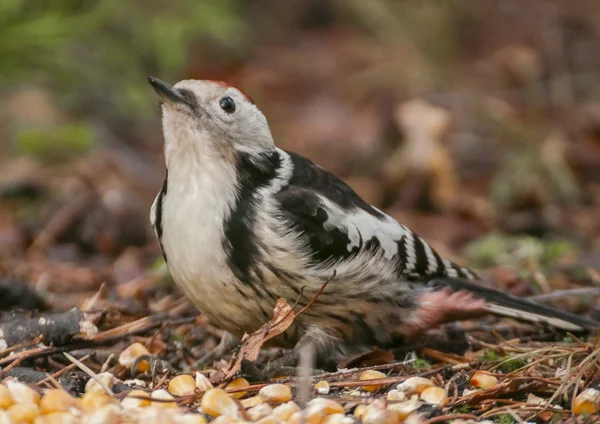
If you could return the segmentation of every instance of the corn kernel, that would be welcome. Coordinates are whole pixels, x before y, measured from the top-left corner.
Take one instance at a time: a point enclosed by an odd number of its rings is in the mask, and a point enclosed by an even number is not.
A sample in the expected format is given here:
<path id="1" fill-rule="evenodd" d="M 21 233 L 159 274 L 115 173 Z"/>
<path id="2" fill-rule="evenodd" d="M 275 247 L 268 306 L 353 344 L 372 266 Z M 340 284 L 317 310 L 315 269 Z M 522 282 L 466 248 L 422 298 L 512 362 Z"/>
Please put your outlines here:
<path id="1" fill-rule="evenodd" d="M 150 406 L 151 403 L 150 398 L 151 400 L 150 394 L 142 390 L 135 389 L 130 391 L 125 398 L 121 400 L 121 405 L 124 409 L 141 408 L 145 407 Z"/>
<path id="2" fill-rule="evenodd" d="M 141 409 L 137 417 L 137 424 L 175 424 L 175 418 L 178 414 L 178 410 L 170 408 L 162 408 L 151 405 L 149 407 Z M 109 422 L 112 424 L 113 421 Z"/>
<path id="3" fill-rule="evenodd" d="M 315 384 L 315 391 L 319 394 L 329 394 L 330 390 L 330 386 L 328 382 L 324 380 L 322 380 Z"/>
<path id="4" fill-rule="evenodd" d="M 336 414 L 331 414 L 326 416 L 322 421 L 321 424 L 343 424 L 345 420 L 345 415 L 342 413 L 334 413 Z"/>
<path id="5" fill-rule="evenodd" d="M 387 407 L 388 410 L 393 413 L 398 421 L 403 421 L 405 420 L 420 407 L 424 404 L 416 398 L 403 402 L 391 404 L 390 403 Z"/>
<path id="6" fill-rule="evenodd" d="M 195 393 L 196 387 L 195 379 L 189 375 L 183 374 L 174 377 L 169 383 L 168 388 L 168 392 L 176 396 L 183 396 L 190 395 Z"/>
<path id="7" fill-rule="evenodd" d="M 229 417 L 238 418 L 240 414 L 238 406 L 236 403 L 223 389 L 213 388 L 207 391 L 203 396 L 201 402 L 201 407 L 204 413 L 216 417 L 224 415 Z"/>
<path id="8" fill-rule="evenodd" d="M 198 372 L 197 371 L 195 378 L 196 387 L 202 392 L 205 392 L 213 387 L 212 383 L 210 382 L 206 376 Z"/>
<path id="9" fill-rule="evenodd" d="M 248 381 L 246 379 L 242 378 L 237 378 L 226 386 L 226 389 L 236 389 L 248 387 L 250 385 Z M 237 399 L 244 397 L 247 393 L 246 391 L 240 391 L 242 392 L 238 392 L 230 393 L 229 395 L 234 398 Z"/>
<path id="10" fill-rule="evenodd" d="M 6 409 L 11 406 L 14 402 L 13 398 L 9 390 L 5 385 L 1 384 L 0 385 L 0 410 L 5 409 Z"/>
<path id="11" fill-rule="evenodd" d="M 476 371 L 471 378 L 471 382 L 474 386 L 479 388 L 488 389 L 497 385 L 498 379 L 494 375 L 484 372 L 480 371 Z"/>
<path id="12" fill-rule="evenodd" d="M 185 413 L 187 414 L 180 415 L 175 417 L 175 423 L 180 424 L 207 424 L 207 422 L 205 418 L 201 415 L 196 413 Z"/>
<path id="13" fill-rule="evenodd" d="M 92 392 L 85 393 L 81 399 L 81 405 L 83 410 L 88 411 L 93 411 L 100 408 L 102 406 L 116 403 L 116 401 L 113 397 L 109 395 L 104 392 L 98 391 L 90 391 Z"/>
<path id="14" fill-rule="evenodd" d="M 429 404 L 436 405 L 442 407 L 446 404 L 448 400 L 448 396 L 445 389 L 438 387 L 429 387 L 421 392 L 420 399 Z"/>
<path id="15" fill-rule="evenodd" d="M 150 396 L 152 400 L 157 400 L 152 402 L 151 401 L 151 406 L 168 409 L 171 408 L 177 408 L 177 403 L 173 401 L 174 402 L 166 402 L 164 401 L 174 400 L 174 398 L 167 390 L 159 389 L 152 392 Z"/>
<path id="16" fill-rule="evenodd" d="M 138 358 L 142 356 L 149 355 L 149 351 L 145 346 L 140 343 L 136 342 L 131 345 L 120 353 L 118 363 L 128 369 L 131 369 L 133 364 L 136 360 Z M 136 370 L 143 372 L 150 370 L 150 365 L 148 361 L 145 360 L 138 363 Z"/>
<path id="17" fill-rule="evenodd" d="M 287 424 L 320 424 L 325 416 L 321 408 L 313 406 L 308 406 L 305 410 L 293 413 L 287 422 Z"/>
<path id="18" fill-rule="evenodd" d="M 211 421 L 211 424 L 237 424 L 240 422 L 237 418 L 225 415 L 222 415 L 217 417 Z"/>
<path id="19" fill-rule="evenodd" d="M 259 424 L 278 424 L 278 421 L 271 415 L 264 417 L 257 421 L 256 423 Z"/>
<path id="20" fill-rule="evenodd" d="M 55 412 L 69 412 L 73 408 L 77 406 L 77 401 L 65 391 L 61 389 L 52 389 L 45 392 L 40 401 L 40 410 L 42 414 L 49 414 Z"/>
<path id="21" fill-rule="evenodd" d="M 263 400 L 258 396 L 254 396 L 252 397 L 240 400 L 241 405 L 245 408 L 250 408 L 258 405 L 263 403 Z"/>
<path id="22" fill-rule="evenodd" d="M 250 420 L 254 422 L 259 420 L 270 415 L 274 410 L 268 404 L 264 403 L 253 407 L 246 411 L 247 416 Z"/>
<path id="23" fill-rule="evenodd" d="M 600 409 L 600 391 L 593 389 L 586 389 L 578 395 L 573 401 L 572 408 L 572 412 L 578 415 L 584 414 L 588 414 L 588 415 L 597 413 Z"/>
<path id="24" fill-rule="evenodd" d="M 107 404 L 101 406 L 96 410 L 85 413 L 81 420 L 82 423 L 95 424 L 109 424 L 116 423 L 120 422 L 119 418 L 120 412 L 119 407 L 115 404 Z M 148 422 L 144 421 L 144 424 L 149 424 Z"/>
<path id="25" fill-rule="evenodd" d="M 363 404 L 361 404 L 355 407 L 353 414 L 355 418 L 361 419 L 365 412 L 367 407 L 367 405 Z"/>
<path id="26" fill-rule="evenodd" d="M 412 377 L 397 385 L 397 390 L 406 394 L 406 395 L 419 394 L 424 390 L 429 387 L 433 387 L 435 385 L 431 381 L 425 378 L 421 377 Z"/>
<path id="27" fill-rule="evenodd" d="M 55 412 L 48 414 L 39 416 L 34 420 L 34 424 L 77 424 L 78 420 L 73 414 L 66 412 Z"/>
<path id="28" fill-rule="evenodd" d="M 406 394 L 403 392 L 399 391 L 395 389 L 391 389 L 393 390 L 388 391 L 386 397 L 388 401 L 401 401 L 406 399 Z"/>
<path id="29" fill-rule="evenodd" d="M 379 371 L 371 370 L 366 370 L 361 373 L 361 374 L 359 378 L 361 380 L 368 380 L 384 378 L 387 376 L 385 374 Z M 377 390 L 383 386 L 380 385 L 365 385 L 367 386 L 362 386 L 363 389 L 368 392 L 373 392 Z"/>
<path id="30" fill-rule="evenodd" d="M 104 372 L 95 376 L 107 387 L 112 389 L 114 382 L 114 378 L 112 374 L 108 372 Z M 85 392 L 93 391 L 94 390 L 105 391 L 101 384 L 94 378 L 90 378 L 87 382 L 85 388 Z"/>
<path id="31" fill-rule="evenodd" d="M 342 405 L 332 400 L 323 398 L 313 398 L 308 404 L 308 406 L 315 406 L 320 407 L 323 413 L 327 415 L 331 414 L 344 413 L 344 409 Z"/>
<path id="32" fill-rule="evenodd" d="M 14 403 L 29 403 L 38 405 L 41 397 L 39 393 L 33 389 L 23 383 L 16 381 L 12 380 L 5 383 L 13 399 Z"/>
<path id="33" fill-rule="evenodd" d="M 299 406 L 293 401 L 289 401 L 289 402 L 279 405 L 273 409 L 273 416 L 278 420 L 282 422 L 288 421 L 293 414 L 301 410 Z"/>
<path id="34" fill-rule="evenodd" d="M 400 422 L 397 417 L 396 414 L 391 411 L 383 409 L 378 408 L 373 405 L 368 405 L 362 417 L 362 424 L 396 424 Z"/>
<path id="35" fill-rule="evenodd" d="M 6 411 L 12 422 L 17 423 L 23 423 L 32 424 L 36 418 L 40 415 L 40 410 L 38 404 L 29 403 L 18 403 L 11 406 Z"/>
<path id="36" fill-rule="evenodd" d="M 266 402 L 277 403 L 287 402 L 291 400 L 292 396 L 291 389 L 287 386 L 283 384 L 272 384 L 264 387 L 259 391 L 259 395 L 262 400 Z"/>

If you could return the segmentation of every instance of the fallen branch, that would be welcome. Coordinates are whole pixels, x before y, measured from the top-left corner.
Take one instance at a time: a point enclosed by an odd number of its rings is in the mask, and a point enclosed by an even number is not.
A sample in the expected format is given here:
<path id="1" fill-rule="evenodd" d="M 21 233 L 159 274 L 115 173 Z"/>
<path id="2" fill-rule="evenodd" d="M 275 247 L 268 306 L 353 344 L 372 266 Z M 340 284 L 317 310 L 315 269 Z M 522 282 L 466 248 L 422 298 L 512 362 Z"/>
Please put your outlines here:
<path id="1" fill-rule="evenodd" d="M 4 340 L 7 347 L 26 342 L 41 336 L 43 337 L 43 341 L 48 344 L 61 345 L 69 343 L 74 336 L 80 332 L 80 323 L 84 319 L 84 315 L 78 308 L 74 308 L 69 311 L 60 313 L 45 314 L 34 316 L 30 316 L 24 312 L 14 312 L 0 316 L 0 339 Z"/>

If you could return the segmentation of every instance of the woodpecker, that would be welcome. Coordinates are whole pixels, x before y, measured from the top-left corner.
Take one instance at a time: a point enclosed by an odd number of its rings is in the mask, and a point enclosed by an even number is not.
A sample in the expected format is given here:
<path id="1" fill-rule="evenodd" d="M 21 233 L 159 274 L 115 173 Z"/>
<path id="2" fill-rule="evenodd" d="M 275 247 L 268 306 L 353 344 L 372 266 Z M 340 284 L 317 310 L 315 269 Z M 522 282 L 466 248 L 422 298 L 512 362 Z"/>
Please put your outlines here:
<path id="1" fill-rule="evenodd" d="M 154 77 L 148 80 L 161 99 L 164 151 L 167 173 L 164 183 L 151 208 L 150 218 L 169 270 L 176 284 L 213 325 L 225 331 L 221 344 L 207 357 L 216 358 L 230 351 L 245 333 L 253 332 L 270 319 L 277 300 L 283 298 L 300 308 L 308 304 L 325 282 L 330 281 L 313 304 L 284 332 L 270 341 L 272 346 L 298 349 L 310 343 L 319 358 L 338 358 L 373 346 L 390 347 L 443 323 L 489 313 L 547 325 L 570 331 L 595 330 L 597 322 L 478 285 L 476 273 L 443 258 L 414 232 L 363 200 L 345 183 L 304 157 L 276 147 L 267 120 L 251 99 L 238 89 L 216 81 L 184 80 L 172 86 Z"/>

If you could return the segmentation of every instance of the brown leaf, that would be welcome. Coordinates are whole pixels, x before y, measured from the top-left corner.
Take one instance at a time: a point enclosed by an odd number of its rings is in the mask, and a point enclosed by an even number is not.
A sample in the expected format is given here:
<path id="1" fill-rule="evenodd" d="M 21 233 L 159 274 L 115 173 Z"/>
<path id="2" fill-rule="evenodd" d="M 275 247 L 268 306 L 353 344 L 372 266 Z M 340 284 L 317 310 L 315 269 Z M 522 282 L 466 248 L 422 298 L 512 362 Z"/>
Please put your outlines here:
<path id="1" fill-rule="evenodd" d="M 263 325 L 260 329 L 249 335 L 246 334 L 242 339 L 240 349 L 232 359 L 229 370 L 226 374 L 224 381 L 233 377 L 240 369 L 243 360 L 256 361 L 263 344 L 270 339 L 284 332 L 292 323 L 296 317 L 311 307 L 316 300 L 325 289 L 329 282 L 334 279 L 336 275 L 335 269 L 330 279 L 326 281 L 314 295 L 307 305 L 305 306 L 296 313 L 293 312 L 293 308 L 282 298 L 278 299 L 277 303 L 274 309 L 274 317 L 270 321 Z"/>
<path id="2" fill-rule="evenodd" d="M 291 306 L 281 297 L 274 308 L 274 318 L 265 324 L 258 330 L 249 335 L 244 335 L 239 351 L 233 357 L 228 371 L 225 377 L 225 380 L 229 379 L 235 375 L 240 369 L 243 360 L 255 361 L 258 357 L 261 348 L 264 343 L 270 339 L 284 332 L 292 323 L 296 315 L 293 311 Z"/>

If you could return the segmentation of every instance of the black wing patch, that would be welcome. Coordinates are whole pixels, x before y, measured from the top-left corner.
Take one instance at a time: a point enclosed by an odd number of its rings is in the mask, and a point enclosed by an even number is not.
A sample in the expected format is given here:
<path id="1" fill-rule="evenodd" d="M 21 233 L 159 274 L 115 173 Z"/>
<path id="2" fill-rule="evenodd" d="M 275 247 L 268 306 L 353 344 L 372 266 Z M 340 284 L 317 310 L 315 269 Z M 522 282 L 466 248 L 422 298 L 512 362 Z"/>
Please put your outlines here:
<path id="1" fill-rule="evenodd" d="M 292 229 L 306 237 L 310 248 L 312 259 L 316 262 L 324 262 L 330 260 L 346 259 L 359 252 L 359 245 L 349 252 L 347 245 L 351 242 L 347 233 L 341 229 L 336 227 L 325 229 L 324 225 L 328 218 L 328 214 L 317 195 L 312 191 L 296 186 L 288 186 L 276 195 L 281 207 L 282 218 L 289 223 Z"/>
<path id="2" fill-rule="evenodd" d="M 385 215 L 361 199 L 352 188 L 329 172 L 318 166 L 308 159 L 292 152 L 288 152 L 294 167 L 292 176 L 289 182 L 290 186 L 307 189 L 316 192 L 345 210 L 350 210 L 357 208 L 364 210 L 374 217 L 382 219 Z"/>

